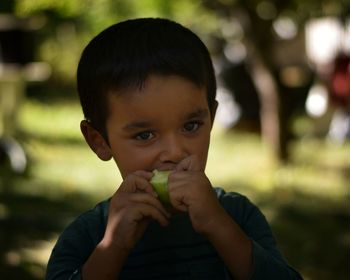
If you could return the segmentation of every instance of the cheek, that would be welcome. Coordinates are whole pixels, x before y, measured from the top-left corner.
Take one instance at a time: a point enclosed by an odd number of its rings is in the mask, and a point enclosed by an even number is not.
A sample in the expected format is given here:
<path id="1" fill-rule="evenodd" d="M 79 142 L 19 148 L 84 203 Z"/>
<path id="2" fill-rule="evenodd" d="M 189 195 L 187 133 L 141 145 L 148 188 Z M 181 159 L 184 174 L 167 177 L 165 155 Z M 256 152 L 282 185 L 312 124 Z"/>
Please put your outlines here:
<path id="1" fill-rule="evenodd" d="M 208 153 L 209 145 L 210 143 L 209 138 L 204 138 L 193 146 L 193 148 L 192 153 L 196 155 L 199 159 L 204 170 L 204 167 L 205 169 Z"/>
<path id="2" fill-rule="evenodd" d="M 115 150 L 113 157 L 123 178 L 125 178 L 129 174 L 134 172 L 138 170 L 145 170 L 151 171 L 149 170 L 153 165 L 154 156 L 152 152 L 145 149 L 129 148 L 125 147 L 119 150 Z"/>
<path id="3" fill-rule="evenodd" d="M 206 164 L 208 153 L 209 143 L 205 143 L 207 144 L 203 145 L 202 150 L 201 148 L 200 154 L 202 158 L 203 165 L 205 166 Z"/>

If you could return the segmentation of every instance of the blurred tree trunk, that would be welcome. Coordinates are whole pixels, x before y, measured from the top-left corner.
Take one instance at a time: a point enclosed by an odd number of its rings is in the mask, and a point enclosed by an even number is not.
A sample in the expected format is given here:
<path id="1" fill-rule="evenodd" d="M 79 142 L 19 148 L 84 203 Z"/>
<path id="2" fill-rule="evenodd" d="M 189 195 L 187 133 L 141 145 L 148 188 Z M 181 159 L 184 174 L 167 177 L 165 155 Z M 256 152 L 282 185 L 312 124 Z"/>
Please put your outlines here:
<path id="1" fill-rule="evenodd" d="M 298 23 L 299 27 L 303 27 L 309 18 L 324 16 L 337 16 L 343 19 L 349 15 L 350 7 L 350 1 L 309 0 L 311 1 L 297 0 L 271 1 L 224 0 L 201 0 L 206 7 L 216 12 L 218 16 L 223 18 L 229 22 L 234 18 L 240 22 L 244 31 L 244 41 L 248 47 L 248 56 L 250 71 L 256 89 L 259 96 L 261 108 L 260 116 L 262 137 L 268 143 L 275 158 L 280 162 L 285 162 L 289 160 L 288 145 L 290 134 L 288 123 L 290 111 L 288 107 L 290 104 L 290 98 L 281 84 L 279 77 L 278 69 L 274 63 L 274 45 L 277 39 L 273 33 L 273 24 L 275 19 L 284 14 L 294 15 L 293 17 Z"/>
<path id="2" fill-rule="evenodd" d="M 288 149 L 288 132 L 287 117 L 284 112 L 287 95 L 282 93 L 281 87 L 279 81 L 277 68 L 274 64 L 274 57 L 273 48 L 276 41 L 272 30 L 272 26 L 275 15 L 268 19 L 262 19 L 257 13 L 256 7 L 259 3 L 254 3 L 242 0 L 225 3 L 218 1 L 213 1 L 203 0 L 207 7 L 215 11 L 229 22 L 234 19 L 239 21 L 244 33 L 244 37 L 242 41 L 245 45 L 247 50 L 247 60 L 249 71 L 259 98 L 260 104 L 260 120 L 261 134 L 263 139 L 269 147 L 272 156 L 277 163 L 287 162 L 289 158 Z M 281 1 L 279 9 L 286 4 Z"/>
<path id="3" fill-rule="evenodd" d="M 247 48 L 249 70 L 260 100 L 260 114 L 261 134 L 263 139 L 268 146 L 275 161 L 279 163 L 287 162 L 289 160 L 288 143 L 289 128 L 287 124 L 287 118 L 284 111 L 286 107 L 286 97 L 283 93 L 278 79 L 278 72 L 273 62 L 274 60 L 273 48 L 275 41 L 272 31 L 272 20 L 263 20 L 257 16 L 254 8 L 244 7 L 238 11 L 248 24 L 244 25 L 245 33 L 245 44 Z"/>
<path id="4" fill-rule="evenodd" d="M 282 117 L 283 115 L 283 107 L 281 103 L 281 95 L 276 80 L 274 76 L 263 59 L 263 55 L 253 45 L 249 45 L 249 69 L 258 94 L 261 106 L 260 111 L 261 134 L 264 141 L 266 142 L 270 149 L 274 158 L 279 162 L 284 162 L 288 160 L 287 138 L 283 136 L 287 135 L 287 127 Z"/>

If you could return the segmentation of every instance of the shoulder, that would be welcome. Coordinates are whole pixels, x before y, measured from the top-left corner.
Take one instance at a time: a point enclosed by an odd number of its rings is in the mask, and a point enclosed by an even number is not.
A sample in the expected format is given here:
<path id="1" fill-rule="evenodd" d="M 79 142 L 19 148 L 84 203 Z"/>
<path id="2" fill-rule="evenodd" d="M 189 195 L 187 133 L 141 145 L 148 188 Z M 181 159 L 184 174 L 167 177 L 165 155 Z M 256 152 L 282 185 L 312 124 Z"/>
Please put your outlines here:
<path id="1" fill-rule="evenodd" d="M 106 200 L 99 203 L 93 208 L 81 214 L 74 220 L 70 223 L 63 233 L 63 235 L 69 233 L 80 232 L 84 232 L 84 234 L 88 233 L 89 236 L 92 237 L 95 235 L 99 235 L 99 229 L 102 229 L 103 231 L 107 221 L 108 213 L 109 200 Z"/>
<path id="2" fill-rule="evenodd" d="M 259 208 L 255 205 L 245 196 L 234 192 L 226 192 L 220 188 L 214 188 L 221 205 L 227 212 L 239 225 L 246 234 L 253 242 L 253 253 L 254 275 L 251 279 L 301 279 L 298 273 L 288 265 L 278 248 L 273 233 L 267 220 Z"/>
<path id="3" fill-rule="evenodd" d="M 108 215 L 109 200 L 105 200 L 101 202 L 100 202 L 94 207 L 78 216 L 72 224 L 81 222 L 81 223 L 90 222 L 102 222 L 106 220 Z"/>
<path id="4" fill-rule="evenodd" d="M 101 239 L 104 233 L 107 220 L 108 213 L 108 209 L 109 201 L 107 200 L 98 204 L 93 208 L 81 214 L 68 225 L 64 230 L 60 236 L 58 240 L 54 249 L 55 250 L 63 249 L 84 250 L 87 246 L 90 249 L 94 247 Z"/>
<path id="5" fill-rule="evenodd" d="M 221 188 L 215 188 L 216 193 L 219 201 L 222 206 L 226 211 L 244 230 L 253 231 L 258 227 L 263 227 L 267 226 L 267 222 L 265 217 L 258 207 L 254 204 L 245 196 L 241 194 L 234 192 L 227 192 Z"/>
<path id="6" fill-rule="evenodd" d="M 47 274 L 46 279 L 56 279 L 57 275 L 61 275 L 63 280 L 63 275 L 68 279 L 72 273 L 78 269 L 85 261 L 102 238 L 105 230 L 109 203 L 108 201 L 103 201 L 95 206 L 93 209 L 87 211 L 79 216 L 69 224 L 59 237 L 52 251 L 47 267 Z"/>
<path id="7" fill-rule="evenodd" d="M 248 211 L 257 210 L 257 206 L 256 206 L 245 196 L 239 193 L 235 192 L 227 192 L 223 189 L 218 187 L 214 188 L 218 199 L 220 203 L 228 212 L 242 215 L 246 212 Z"/>

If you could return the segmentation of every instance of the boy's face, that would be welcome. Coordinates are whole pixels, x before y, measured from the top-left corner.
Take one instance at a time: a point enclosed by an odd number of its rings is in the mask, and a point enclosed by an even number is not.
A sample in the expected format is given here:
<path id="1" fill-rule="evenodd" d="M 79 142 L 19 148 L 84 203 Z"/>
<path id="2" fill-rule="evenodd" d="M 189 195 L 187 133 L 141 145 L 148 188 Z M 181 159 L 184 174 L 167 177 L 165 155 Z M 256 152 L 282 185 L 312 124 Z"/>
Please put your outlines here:
<path id="1" fill-rule="evenodd" d="M 191 155 L 197 156 L 200 162 L 202 170 L 205 169 L 212 125 L 212 120 L 206 97 L 206 92 L 204 88 L 200 88 L 190 81 L 177 76 L 163 76 L 153 75 L 148 78 L 142 89 L 131 89 L 121 92 L 108 94 L 109 113 L 106 124 L 106 128 L 109 142 L 108 151 L 115 161 L 123 178 L 134 171 L 141 170 L 151 171 L 155 169 L 164 170 L 171 170 L 183 159 Z"/>

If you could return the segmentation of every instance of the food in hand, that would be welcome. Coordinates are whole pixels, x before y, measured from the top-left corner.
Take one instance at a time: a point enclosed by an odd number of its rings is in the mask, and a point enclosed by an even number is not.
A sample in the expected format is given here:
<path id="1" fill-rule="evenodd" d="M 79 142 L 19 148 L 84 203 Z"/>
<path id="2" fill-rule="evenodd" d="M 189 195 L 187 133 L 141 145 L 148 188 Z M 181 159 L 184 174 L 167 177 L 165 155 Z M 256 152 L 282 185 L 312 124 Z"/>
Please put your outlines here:
<path id="1" fill-rule="evenodd" d="M 153 187 L 153 188 L 158 195 L 159 200 L 163 203 L 166 204 L 170 204 L 170 201 L 168 191 L 168 177 L 170 173 L 170 171 L 163 171 L 155 170 L 153 171 L 154 175 L 150 182 Z"/>

